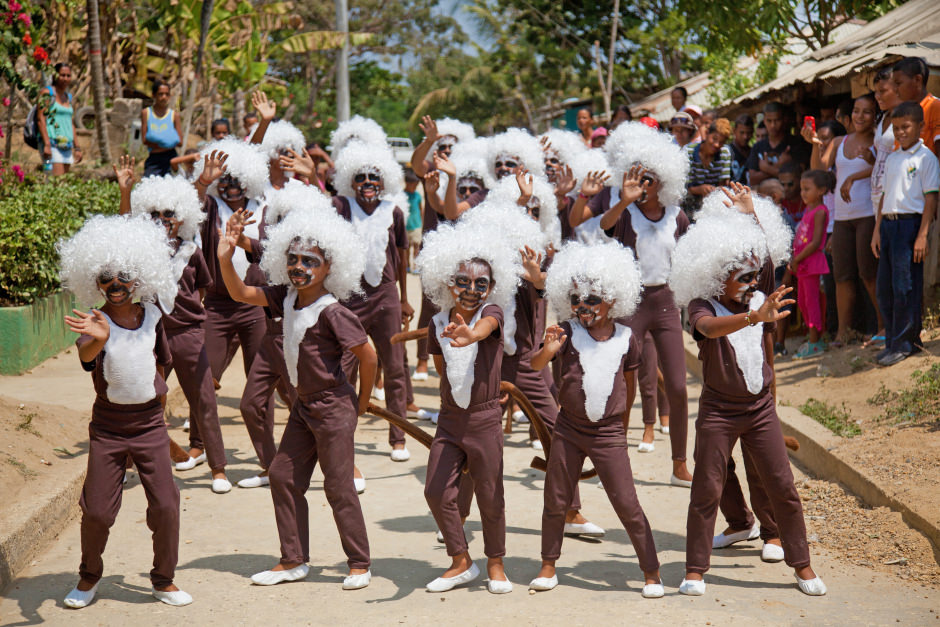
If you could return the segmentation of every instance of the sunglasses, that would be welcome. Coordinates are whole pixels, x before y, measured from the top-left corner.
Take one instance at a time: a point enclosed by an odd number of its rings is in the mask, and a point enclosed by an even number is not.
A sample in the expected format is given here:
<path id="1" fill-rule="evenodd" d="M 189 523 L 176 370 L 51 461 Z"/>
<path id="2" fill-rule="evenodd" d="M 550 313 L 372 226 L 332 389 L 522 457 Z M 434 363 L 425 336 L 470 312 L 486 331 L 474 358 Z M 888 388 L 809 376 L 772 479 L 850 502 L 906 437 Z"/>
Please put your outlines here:
<path id="1" fill-rule="evenodd" d="M 504 167 L 510 169 L 515 169 L 519 164 L 515 161 L 508 160 L 504 161 L 495 161 L 495 168 L 499 169 Z"/>
<path id="2" fill-rule="evenodd" d="M 461 290 L 470 290 L 485 294 L 490 288 L 490 280 L 484 276 L 471 281 L 471 278 L 463 275 L 457 275 L 455 279 L 454 283 L 457 288 Z"/>
<path id="3" fill-rule="evenodd" d="M 367 181 L 375 183 L 381 182 L 381 176 L 377 174 L 373 173 L 359 173 L 354 176 L 354 182 L 359 183 L 363 183 Z"/>
<path id="4" fill-rule="evenodd" d="M 287 256 L 287 263 L 288 267 L 293 267 L 299 264 L 308 269 L 319 268 L 322 264 L 322 260 L 318 257 L 288 253 Z"/>
<path id="5" fill-rule="evenodd" d="M 224 175 L 218 179 L 218 187 L 226 187 L 233 186 L 240 187 L 238 179 L 230 175 Z"/>
<path id="6" fill-rule="evenodd" d="M 463 195 L 470 195 L 479 191 L 480 191 L 480 188 L 475 186 L 458 186 L 457 189 L 458 194 Z"/>
<path id="7" fill-rule="evenodd" d="M 108 284 L 116 280 L 123 284 L 132 284 L 136 279 L 127 271 L 122 271 L 116 274 L 116 275 L 109 271 L 104 271 L 98 275 L 97 280 L 98 283 L 103 285 Z"/>
<path id="8" fill-rule="evenodd" d="M 640 184 L 653 184 L 658 182 L 657 178 L 650 174 L 645 174 L 641 177 Z"/>
<path id="9" fill-rule="evenodd" d="M 684 128 L 694 128 L 694 124 L 689 119 L 681 117 L 675 117 L 670 120 L 670 126 L 680 126 Z"/>
<path id="10" fill-rule="evenodd" d="M 438 147 L 438 151 L 440 152 L 444 152 L 449 153 L 452 149 L 453 145 L 451 144 L 439 144 Z"/>
<path id="11" fill-rule="evenodd" d="M 162 219 L 175 219 L 175 210 L 166 210 L 164 211 L 151 211 L 150 214 L 151 220 L 158 221 Z"/>
<path id="12" fill-rule="evenodd" d="M 572 307 L 576 307 L 582 303 L 587 306 L 591 307 L 595 307 L 599 305 L 603 302 L 602 298 L 596 295 L 590 295 L 583 297 L 577 294 L 570 294 L 570 303 Z"/>

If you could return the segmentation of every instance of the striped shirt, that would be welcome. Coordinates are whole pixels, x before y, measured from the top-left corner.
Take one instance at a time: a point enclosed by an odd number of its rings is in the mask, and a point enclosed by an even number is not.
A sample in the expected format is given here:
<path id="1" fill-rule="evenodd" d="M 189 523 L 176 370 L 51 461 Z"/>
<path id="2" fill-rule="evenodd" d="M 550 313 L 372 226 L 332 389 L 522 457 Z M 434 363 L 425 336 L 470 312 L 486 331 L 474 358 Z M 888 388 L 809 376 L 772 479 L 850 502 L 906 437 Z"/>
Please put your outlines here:
<path id="1" fill-rule="evenodd" d="M 722 145 L 719 154 L 713 157 L 709 166 L 703 164 L 699 153 L 701 145 L 700 141 L 686 145 L 685 150 L 690 162 L 690 169 L 686 188 L 707 184 L 716 186 L 724 184 L 732 178 L 732 158 L 731 151 L 728 145 Z"/>

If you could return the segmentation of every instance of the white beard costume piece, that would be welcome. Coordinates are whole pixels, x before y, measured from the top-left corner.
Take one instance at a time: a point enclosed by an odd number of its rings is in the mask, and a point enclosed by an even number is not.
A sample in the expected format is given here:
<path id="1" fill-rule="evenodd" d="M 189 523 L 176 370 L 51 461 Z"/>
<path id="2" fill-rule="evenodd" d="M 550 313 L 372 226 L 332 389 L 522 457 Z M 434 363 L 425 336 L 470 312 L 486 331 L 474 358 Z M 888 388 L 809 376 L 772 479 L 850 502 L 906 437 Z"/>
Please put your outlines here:
<path id="1" fill-rule="evenodd" d="M 752 394 L 757 394 L 763 389 L 763 366 L 764 362 L 763 347 L 763 324 L 759 324 L 752 326 L 747 326 L 727 336 L 735 354 L 736 364 L 744 379 L 748 390 Z M 714 308 L 717 316 L 729 316 L 733 314 L 716 299 L 712 298 L 707 300 Z M 749 305 L 751 310 L 759 309 L 765 301 L 765 295 L 757 290 L 753 295 Z"/>
<path id="2" fill-rule="evenodd" d="M 247 258 L 246 251 L 240 247 L 236 247 L 232 258 L 232 262 L 239 277 L 244 280 L 248 270 L 251 265 Z M 227 222 L 234 212 L 220 197 L 216 198 L 221 226 L 224 229 Z M 259 223 L 255 222 L 244 227 L 243 235 L 256 240 L 260 237 L 259 228 Z M 258 201 L 250 198 L 247 202 L 245 210 L 260 215 L 258 211 L 259 205 Z"/>
<path id="3" fill-rule="evenodd" d="M 469 406 L 475 377 L 475 364 L 480 343 L 476 342 L 464 347 L 452 347 L 450 338 L 439 338 L 441 334 L 449 323 L 449 310 L 445 310 L 436 314 L 432 319 L 434 329 L 440 340 L 440 345 L 446 366 L 446 374 L 454 401 L 460 407 L 465 409 Z M 471 328 L 482 318 L 482 314 L 488 304 L 484 302 L 467 324 Z"/>
<path id="4" fill-rule="evenodd" d="M 389 241 L 388 232 L 393 223 L 395 204 L 391 201 L 383 200 L 371 215 L 366 213 L 356 201 L 354 197 L 347 197 L 350 207 L 352 223 L 357 233 L 363 242 L 365 249 L 366 268 L 363 277 L 370 286 L 376 287 L 381 283 L 382 275 L 387 259 L 387 249 Z"/>
<path id="5" fill-rule="evenodd" d="M 585 396 L 585 413 L 591 421 L 596 422 L 603 419 L 608 399 L 613 391 L 615 379 L 621 371 L 620 367 L 623 355 L 628 352 L 632 330 L 628 327 L 615 322 L 615 332 L 607 341 L 596 341 L 590 334 L 576 319 L 570 321 L 572 331 L 571 344 L 579 353 L 579 361 L 583 371 L 583 389 Z"/>
<path id="6" fill-rule="evenodd" d="M 657 221 L 650 221 L 636 205 L 632 203 L 627 208 L 631 217 L 631 224 L 636 236 L 636 251 L 641 270 L 641 279 L 644 286 L 663 286 L 668 280 L 671 267 L 671 256 L 676 244 L 675 234 L 680 207 L 673 205 L 665 208 L 663 217 Z"/>
<path id="7" fill-rule="evenodd" d="M 601 222 L 603 214 L 591 218 L 578 225 L 574 230 L 577 241 L 586 244 L 594 244 L 615 241 L 607 235 L 601 227 Z M 617 204 L 620 199 L 620 189 L 616 187 L 610 187 L 610 206 Z"/>
<path id="8" fill-rule="evenodd" d="M 103 371 L 104 377 L 108 384 L 107 397 L 113 403 L 126 405 L 147 403 L 155 398 L 154 380 L 157 373 L 153 352 L 156 341 L 156 326 L 161 318 L 160 310 L 152 303 L 141 303 L 144 309 L 144 318 L 139 329 L 130 330 L 118 325 L 106 314 L 102 312 L 108 322 L 110 329 L 110 335 L 104 347 Z"/>
<path id="9" fill-rule="evenodd" d="M 284 299 L 283 306 L 284 314 L 283 319 L 284 355 L 290 381 L 295 388 L 298 384 L 298 370 L 299 348 L 306 334 L 307 330 L 317 324 L 320 315 L 326 307 L 339 301 L 331 294 L 326 293 L 311 304 L 299 310 L 294 308 L 297 298 L 297 289 L 290 287 Z"/>

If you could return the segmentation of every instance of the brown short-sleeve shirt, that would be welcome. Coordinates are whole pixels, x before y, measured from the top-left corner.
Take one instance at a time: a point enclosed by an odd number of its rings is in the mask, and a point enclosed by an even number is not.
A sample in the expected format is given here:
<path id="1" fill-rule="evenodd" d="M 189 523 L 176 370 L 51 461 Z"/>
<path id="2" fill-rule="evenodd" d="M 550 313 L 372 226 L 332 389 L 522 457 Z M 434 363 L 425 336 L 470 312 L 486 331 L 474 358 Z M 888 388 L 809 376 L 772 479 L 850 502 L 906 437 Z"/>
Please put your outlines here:
<path id="1" fill-rule="evenodd" d="M 399 267 L 401 262 L 399 249 L 407 249 L 409 244 L 405 227 L 405 215 L 399 207 L 395 207 L 392 224 L 389 228 L 389 240 L 386 249 L 386 263 L 383 270 L 380 286 L 373 287 L 363 280 L 362 287 L 367 297 L 380 289 L 387 283 L 395 283 L 398 278 Z M 352 220 L 350 203 L 348 198 L 344 196 L 336 196 L 331 200 L 339 215 L 348 221 Z"/>
<path id="2" fill-rule="evenodd" d="M 209 288 L 213 282 L 204 256 L 201 250 L 197 247 L 190 257 L 181 277 L 178 283 L 178 290 L 172 313 L 164 315 L 162 322 L 167 331 L 172 331 L 193 326 L 199 325 L 207 318 L 202 302 L 200 290 Z"/>
<path id="3" fill-rule="evenodd" d="M 217 200 L 207 194 L 204 207 L 206 218 L 201 227 L 201 247 L 204 252 L 204 258 L 213 282 L 207 289 L 207 296 L 231 300 L 230 296 L 223 280 L 217 255 L 219 240 L 218 228 L 224 228 L 221 222 Z M 245 284 L 255 286 L 262 286 L 267 284 L 266 278 L 255 257 L 250 264 L 245 277 Z"/>

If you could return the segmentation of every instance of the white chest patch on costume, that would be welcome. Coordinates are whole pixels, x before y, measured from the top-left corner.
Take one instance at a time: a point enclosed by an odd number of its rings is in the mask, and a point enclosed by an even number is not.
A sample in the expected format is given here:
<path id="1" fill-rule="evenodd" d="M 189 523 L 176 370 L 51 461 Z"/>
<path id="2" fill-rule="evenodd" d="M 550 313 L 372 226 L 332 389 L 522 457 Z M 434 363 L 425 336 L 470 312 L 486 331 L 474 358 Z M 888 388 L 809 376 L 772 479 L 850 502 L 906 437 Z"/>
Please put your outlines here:
<path id="1" fill-rule="evenodd" d="M 584 375 L 582 385 L 585 396 L 585 412 L 590 421 L 600 421 L 604 416 L 608 399 L 612 393 L 615 379 L 619 374 L 623 355 L 627 353 L 632 332 L 629 327 L 616 323 L 614 334 L 607 341 L 596 341 L 580 323 L 573 319 L 569 322 L 573 331 L 570 340 L 579 354 L 579 361 Z"/>
<path id="2" fill-rule="evenodd" d="M 352 197 L 347 197 L 350 207 L 351 221 L 357 233 L 362 239 L 365 246 L 366 266 L 363 276 L 370 286 L 376 287 L 381 283 L 382 275 L 387 259 L 387 248 L 389 244 L 389 229 L 393 223 L 395 205 L 389 201 L 382 201 L 371 215 L 367 214 Z"/>
<path id="3" fill-rule="evenodd" d="M 751 394 L 758 394 L 763 388 L 763 367 L 764 363 L 763 344 L 763 324 L 758 324 L 754 326 L 747 326 L 727 336 L 735 354 L 736 364 L 744 379 L 748 390 Z M 759 309 L 765 300 L 765 295 L 757 290 L 753 295 L 749 305 L 751 310 Z M 729 316 L 733 314 L 715 299 L 709 299 L 718 316 Z"/>
<path id="4" fill-rule="evenodd" d="M 595 244 L 608 242 L 613 240 L 604 231 L 600 226 L 603 213 L 585 221 L 574 229 L 576 240 L 584 244 Z M 611 187 L 609 205 L 612 206 L 618 203 L 620 198 L 620 192 L 619 188 Z"/>
<path id="5" fill-rule="evenodd" d="M 151 303 L 142 303 L 145 312 L 143 322 L 138 329 L 130 330 L 116 324 L 104 313 L 110 327 L 110 335 L 104 347 L 103 372 L 107 385 L 107 399 L 116 404 L 139 404 L 148 402 L 154 399 L 156 395 L 154 384 L 157 371 L 154 350 L 156 339 L 156 326 L 162 316 L 159 309 Z"/>
<path id="6" fill-rule="evenodd" d="M 291 383 L 295 388 L 298 384 L 298 370 L 299 348 L 306 334 L 307 330 L 317 324 L 320 314 L 328 306 L 338 301 L 329 293 L 323 295 L 313 303 L 296 311 L 294 307 L 297 297 L 297 289 L 290 287 L 282 305 L 284 310 L 283 322 L 284 352 L 286 365 Z"/>
<path id="7" fill-rule="evenodd" d="M 454 401 L 460 407 L 466 409 L 469 405 L 475 377 L 475 363 L 478 352 L 479 342 L 463 347 L 452 347 L 450 338 L 443 338 L 439 336 L 449 323 L 449 309 L 438 313 L 432 318 L 444 359 L 446 374 Z M 471 320 L 466 323 L 472 328 L 481 318 L 484 310 L 488 305 L 484 304 L 477 311 Z"/>
<path id="8" fill-rule="evenodd" d="M 664 216 L 659 220 L 654 222 L 649 220 L 635 204 L 630 204 L 627 209 L 631 217 L 631 224 L 636 236 L 636 252 L 641 271 L 641 279 L 644 286 L 656 286 L 665 284 L 668 280 L 671 267 L 671 256 L 676 244 L 675 233 L 677 226 L 677 218 L 680 210 L 679 206 L 670 206 L 665 208 Z"/>
<path id="9" fill-rule="evenodd" d="M 517 323 L 515 315 L 518 306 L 519 292 L 514 297 L 508 304 L 504 311 L 503 333 L 504 337 L 504 354 L 511 356 L 515 355 L 517 350 L 517 344 L 515 336 L 517 328 Z"/>
<path id="10" fill-rule="evenodd" d="M 246 255 L 246 251 L 240 247 L 236 247 L 232 258 L 232 262 L 239 277 L 244 280 L 250 265 Z M 221 225 L 224 234 L 227 221 L 235 212 L 220 198 L 216 198 Z M 243 232 L 246 237 L 253 239 L 259 239 L 259 222 L 246 225 Z M 260 217 L 259 204 L 255 199 L 249 199 L 246 205 L 246 211 L 249 211 Z"/>

